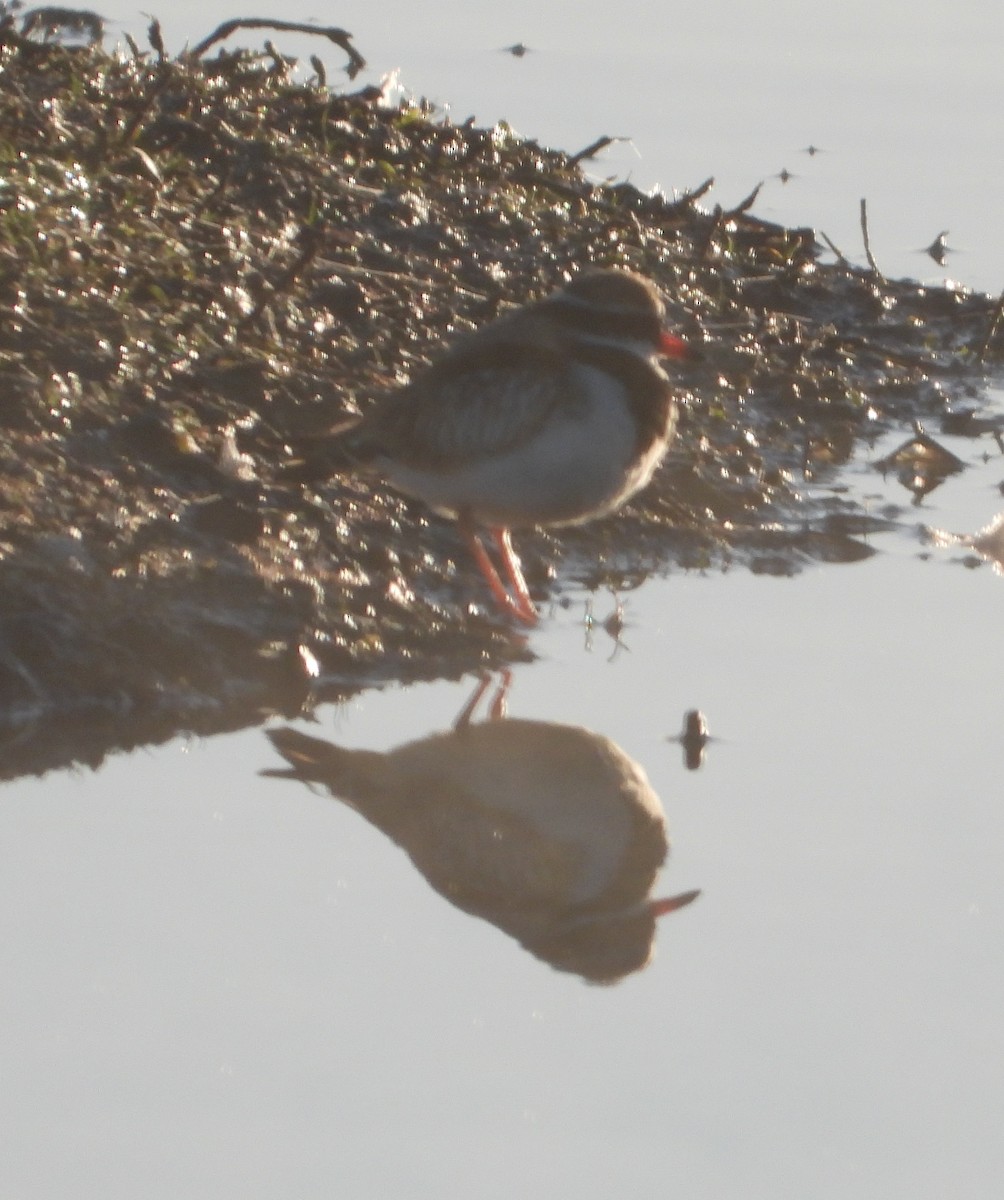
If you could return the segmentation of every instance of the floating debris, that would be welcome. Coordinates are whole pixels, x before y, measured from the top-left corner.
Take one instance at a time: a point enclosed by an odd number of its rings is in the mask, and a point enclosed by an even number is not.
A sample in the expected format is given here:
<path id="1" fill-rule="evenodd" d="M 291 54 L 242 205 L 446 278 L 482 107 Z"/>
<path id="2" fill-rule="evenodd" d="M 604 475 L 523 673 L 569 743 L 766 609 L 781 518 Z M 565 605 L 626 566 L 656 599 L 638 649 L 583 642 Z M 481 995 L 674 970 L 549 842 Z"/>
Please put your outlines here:
<path id="1" fill-rule="evenodd" d="M 887 456 L 874 464 L 877 470 L 885 474 L 895 471 L 900 483 L 912 492 L 917 502 L 936 488 L 952 475 L 964 470 L 966 464 L 931 437 L 918 424 L 915 436 Z"/>
<path id="2" fill-rule="evenodd" d="M 948 255 L 951 251 L 947 244 L 947 237 L 948 231 L 946 230 L 938 234 L 931 244 L 925 248 L 924 252 L 928 254 L 938 265 L 944 265 Z"/>
<path id="3" fill-rule="evenodd" d="M 684 764 L 687 770 L 696 770 L 704 765 L 706 747 L 712 739 L 709 733 L 707 721 L 701 710 L 693 709 L 685 713 L 682 733 L 667 740 L 680 743 L 683 748 Z"/>

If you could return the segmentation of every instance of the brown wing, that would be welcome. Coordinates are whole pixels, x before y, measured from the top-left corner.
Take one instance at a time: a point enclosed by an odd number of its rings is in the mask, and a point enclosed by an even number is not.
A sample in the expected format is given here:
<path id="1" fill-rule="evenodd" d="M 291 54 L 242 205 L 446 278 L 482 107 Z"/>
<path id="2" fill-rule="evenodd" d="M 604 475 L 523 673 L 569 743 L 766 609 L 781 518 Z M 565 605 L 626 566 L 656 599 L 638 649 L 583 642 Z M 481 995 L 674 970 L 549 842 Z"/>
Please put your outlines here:
<path id="1" fill-rule="evenodd" d="M 504 453 L 541 429 L 556 408 L 575 403 L 566 356 L 549 347 L 490 340 L 459 349 L 425 371 L 409 386 L 378 402 L 348 436 L 361 459 L 386 455 L 413 467 L 448 469 L 454 465 Z"/>

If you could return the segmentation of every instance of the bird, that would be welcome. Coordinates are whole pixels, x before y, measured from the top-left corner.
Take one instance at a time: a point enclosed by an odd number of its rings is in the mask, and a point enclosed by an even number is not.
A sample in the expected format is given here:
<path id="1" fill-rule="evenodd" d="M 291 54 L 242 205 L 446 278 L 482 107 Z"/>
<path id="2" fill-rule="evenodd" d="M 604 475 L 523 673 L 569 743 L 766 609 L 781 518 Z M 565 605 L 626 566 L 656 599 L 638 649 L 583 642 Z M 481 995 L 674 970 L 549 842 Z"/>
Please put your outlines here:
<path id="1" fill-rule="evenodd" d="M 642 768 L 611 740 L 586 728 L 534 720 L 506 719 L 498 697 L 487 721 L 471 720 L 488 680 L 484 680 L 453 728 L 383 752 L 348 749 L 284 726 L 266 733 L 290 768 L 265 770 L 264 775 L 322 784 L 401 846 L 431 886 L 461 910 L 492 923 L 553 968 L 575 973 L 590 982 L 612 983 L 648 964 L 658 917 L 686 906 L 698 896 L 696 889 L 660 899 L 649 896 L 669 849 L 662 806 Z"/>
<path id="2" fill-rule="evenodd" d="M 612 513 L 649 482 L 673 437 L 678 417 L 671 381 L 658 362 L 661 357 L 682 360 L 694 357 L 687 341 L 663 329 L 665 307 L 655 285 L 637 273 L 617 268 L 592 268 L 576 273 L 563 289 L 512 310 L 458 340 L 404 386 L 374 401 L 365 414 L 330 431 L 325 441 L 336 443 L 353 470 L 375 475 L 400 492 L 424 502 L 432 511 L 454 521 L 504 615 L 530 626 L 539 618 L 511 541 L 511 528 L 573 525 Z M 483 542 L 479 529 L 487 528 L 501 561 L 504 581 Z M 308 457 L 323 467 L 328 455 L 315 450 Z"/>

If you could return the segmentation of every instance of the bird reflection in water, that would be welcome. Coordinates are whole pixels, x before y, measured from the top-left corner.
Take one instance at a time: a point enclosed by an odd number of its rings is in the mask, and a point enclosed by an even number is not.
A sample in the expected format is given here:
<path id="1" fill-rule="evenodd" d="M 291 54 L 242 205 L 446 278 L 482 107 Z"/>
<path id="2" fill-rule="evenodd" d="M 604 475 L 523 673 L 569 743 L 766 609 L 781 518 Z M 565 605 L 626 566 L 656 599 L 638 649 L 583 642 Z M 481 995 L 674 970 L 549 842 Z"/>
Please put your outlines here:
<path id="1" fill-rule="evenodd" d="M 345 749 L 286 727 L 267 734 L 290 768 L 265 771 L 266 775 L 323 784 L 399 844 L 432 886 L 460 909 L 493 923 L 542 960 L 596 983 L 612 983 L 649 964 L 657 918 L 689 904 L 699 893 L 695 890 L 656 900 L 649 896 L 669 849 L 662 806 L 642 769 L 608 738 L 580 727 L 504 718 L 509 677 L 506 673 L 483 722 L 473 718 L 491 683 L 486 676 L 450 731 L 428 736 L 385 753 Z"/>

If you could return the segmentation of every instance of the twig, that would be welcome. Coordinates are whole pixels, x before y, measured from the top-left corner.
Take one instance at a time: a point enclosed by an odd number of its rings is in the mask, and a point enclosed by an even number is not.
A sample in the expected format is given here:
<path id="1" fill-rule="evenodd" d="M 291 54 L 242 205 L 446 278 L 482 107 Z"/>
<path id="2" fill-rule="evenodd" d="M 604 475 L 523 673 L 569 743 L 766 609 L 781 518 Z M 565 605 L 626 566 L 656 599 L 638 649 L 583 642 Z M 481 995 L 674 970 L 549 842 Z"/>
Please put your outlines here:
<path id="1" fill-rule="evenodd" d="M 598 138 L 583 149 L 569 157 L 568 166 L 574 166 L 585 160 L 593 159 L 602 150 L 615 143 L 626 139 L 619 137 L 608 136 L 604 135 Z"/>
<path id="2" fill-rule="evenodd" d="M 722 228 L 724 214 L 720 205 L 715 205 L 705 235 L 700 243 L 695 243 L 695 251 L 694 255 L 695 261 L 703 263 L 709 260 L 713 243 L 716 235 Z"/>
<path id="3" fill-rule="evenodd" d="M 695 188 L 684 192 L 679 198 L 673 201 L 672 206 L 674 208 L 678 205 L 690 205 L 696 200 L 702 197 L 714 187 L 716 177 L 712 176 L 707 178 L 699 185 Z"/>
<path id="4" fill-rule="evenodd" d="M 667 204 L 661 217 L 668 218 L 679 213 L 684 213 L 692 210 L 695 202 L 709 192 L 715 184 L 715 179 L 712 175 L 694 189 L 686 191 Z"/>
<path id="5" fill-rule="evenodd" d="M 141 125 L 149 114 L 160 97 L 170 85 L 170 77 L 167 71 L 163 69 L 167 60 L 160 23 L 156 17 L 151 17 L 148 29 L 148 39 L 157 56 L 159 75 L 153 86 L 149 89 L 142 105 L 131 117 L 121 131 L 118 139 L 121 146 L 128 146 L 137 136 Z M 130 43 L 134 48 L 134 54 L 138 58 L 138 49 L 130 38 Z"/>
<path id="6" fill-rule="evenodd" d="M 886 282 L 884 275 L 879 268 L 871 250 L 867 216 L 867 208 L 866 201 L 863 197 L 860 202 L 860 211 L 861 225 L 866 256 L 873 273 L 882 283 Z"/>
<path id="7" fill-rule="evenodd" d="M 820 230 L 820 236 L 835 256 L 841 265 L 848 268 L 852 265 L 846 257 L 824 231 Z"/>
<path id="8" fill-rule="evenodd" d="M 747 212 L 754 204 L 763 185 L 761 181 L 754 188 L 740 203 L 733 208 L 724 212 L 723 219 L 733 219 Z"/>
<path id="9" fill-rule="evenodd" d="M 157 55 L 158 63 L 163 64 L 166 60 L 166 49 L 163 40 L 161 26 L 159 20 L 155 17 L 151 17 L 148 29 L 148 39 L 152 47 Z"/>
<path id="10" fill-rule="evenodd" d="M 266 39 L 263 47 L 272 60 L 273 66 L 273 70 L 278 73 L 282 73 L 296 65 L 297 59 L 281 55 L 270 39 Z"/>
<path id="11" fill-rule="evenodd" d="M 488 300 L 487 293 L 456 284 L 456 276 L 448 271 L 444 270 L 437 271 L 431 263 L 425 264 L 429 273 L 426 277 L 410 273 L 387 271 L 340 262 L 334 260 L 317 258 L 316 263 L 318 269 L 339 276 L 363 278 L 369 282 L 376 280 L 386 282 L 389 288 L 411 287 L 419 290 L 433 284 L 450 284 L 455 295 L 482 303 Z"/>
<path id="12" fill-rule="evenodd" d="M 257 322 L 271 305 L 274 298 L 289 291 L 292 286 L 316 257 L 321 247 L 323 230 L 316 226 L 304 228 L 301 232 L 303 248 L 293 263 L 285 269 L 272 286 L 264 290 L 251 311 L 239 324 L 244 327 Z"/>
<path id="13" fill-rule="evenodd" d="M 320 27 L 306 23 L 254 18 L 228 20 L 223 23 L 211 34 L 192 49 L 188 54 L 189 58 L 198 59 L 213 45 L 225 39 L 238 29 L 271 29 L 282 32 L 301 33 L 324 37 L 340 46 L 350 58 L 346 70 L 351 80 L 367 65 L 365 60 L 351 43 L 352 35 L 343 29 L 332 27 Z"/>
<path id="14" fill-rule="evenodd" d="M 983 362 L 987 355 L 991 344 L 1004 318 L 1004 292 L 1003 290 L 992 313 L 990 325 L 977 353 L 977 360 Z"/>

